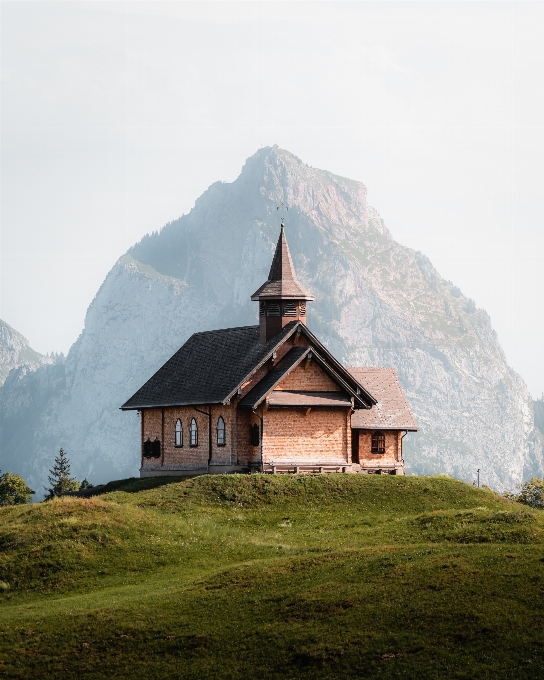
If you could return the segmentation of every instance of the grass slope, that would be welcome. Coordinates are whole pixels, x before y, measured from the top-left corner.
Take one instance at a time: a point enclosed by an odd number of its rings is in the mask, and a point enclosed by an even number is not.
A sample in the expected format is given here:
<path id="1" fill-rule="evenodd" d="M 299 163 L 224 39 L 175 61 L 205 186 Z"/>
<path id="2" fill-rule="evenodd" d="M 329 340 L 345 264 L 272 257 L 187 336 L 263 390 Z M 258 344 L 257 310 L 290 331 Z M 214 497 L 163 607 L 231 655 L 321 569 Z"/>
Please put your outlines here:
<path id="1" fill-rule="evenodd" d="M 544 514 L 449 478 L 332 475 L 300 476 L 227 475 L 184 479 L 129 480 L 110 484 L 98 498 L 67 498 L 37 505 L 0 508 L 0 677 L 17 678 L 352 678 L 542 678 L 544 673 L 544 530 Z"/>

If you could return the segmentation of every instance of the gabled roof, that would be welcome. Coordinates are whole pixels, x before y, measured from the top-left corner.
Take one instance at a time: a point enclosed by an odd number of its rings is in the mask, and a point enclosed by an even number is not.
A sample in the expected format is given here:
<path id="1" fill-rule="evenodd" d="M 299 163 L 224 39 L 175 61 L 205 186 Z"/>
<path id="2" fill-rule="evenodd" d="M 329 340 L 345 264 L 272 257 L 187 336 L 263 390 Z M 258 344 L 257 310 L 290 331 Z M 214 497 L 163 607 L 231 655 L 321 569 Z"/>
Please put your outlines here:
<path id="1" fill-rule="evenodd" d="M 298 322 L 294 321 L 287 325 L 273 338 L 266 343 L 259 342 L 259 326 L 236 327 L 193 334 L 181 348 L 120 408 L 124 410 L 197 404 L 222 403 L 228 401 L 255 370 L 271 357 L 275 349 L 291 334 Z"/>
<path id="2" fill-rule="evenodd" d="M 353 397 L 356 408 L 368 409 L 374 401 L 359 383 L 352 380 L 352 375 L 340 364 L 334 358 L 318 341 L 309 346 L 300 346 L 291 348 L 272 370 L 267 373 L 242 399 L 238 404 L 239 408 L 256 409 L 266 397 L 270 397 L 272 405 L 272 392 L 285 376 L 293 370 L 306 358 L 316 362 L 324 371 L 343 391 L 343 398 L 349 406 Z M 293 405 L 302 405 L 302 402 L 294 400 Z M 312 335 L 304 326 L 306 336 Z M 279 392 L 274 392 L 275 398 Z M 299 394 L 305 394 L 301 390 Z M 338 405 L 338 399 L 334 405 Z"/>
<path id="3" fill-rule="evenodd" d="M 311 345 L 315 360 L 335 373 L 335 380 L 348 394 L 353 395 L 359 407 L 368 408 L 376 401 L 362 385 L 342 366 L 300 321 L 293 321 L 288 324 L 275 336 L 264 344 L 259 341 L 260 326 L 250 326 L 195 333 L 120 409 L 127 410 L 174 406 L 226 403 L 236 395 L 238 390 L 274 353 L 285 341 L 295 333 L 304 335 Z M 308 348 L 300 346 L 291 349 L 303 351 Z"/>
<path id="4" fill-rule="evenodd" d="M 313 296 L 298 282 L 284 231 L 284 227 L 282 222 L 279 238 L 267 281 L 250 297 L 253 301 L 265 298 L 290 298 L 295 299 L 314 300 Z"/>
<path id="5" fill-rule="evenodd" d="M 267 395 L 292 369 L 296 367 L 311 350 L 310 346 L 299 346 L 291 348 L 281 360 L 242 398 L 238 405 L 241 408 L 246 408 L 255 409 L 263 400 Z"/>
<path id="6" fill-rule="evenodd" d="M 402 385 L 394 368 L 360 367 L 348 367 L 348 371 L 369 391 L 378 402 L 371 410 L 356 410 L 351 417 L 352 428 L 369 429 L 395 429 L 413 431 L 417 431 L 418 425 L 412 413 Z"/>

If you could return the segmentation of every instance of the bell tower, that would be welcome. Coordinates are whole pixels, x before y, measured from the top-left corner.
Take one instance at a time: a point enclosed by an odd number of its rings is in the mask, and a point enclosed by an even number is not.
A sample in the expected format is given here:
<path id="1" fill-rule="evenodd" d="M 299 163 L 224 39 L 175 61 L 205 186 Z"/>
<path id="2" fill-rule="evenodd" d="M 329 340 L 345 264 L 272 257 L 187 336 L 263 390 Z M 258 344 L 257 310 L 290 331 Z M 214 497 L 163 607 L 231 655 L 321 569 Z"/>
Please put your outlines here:
<path id="1" fill-rule="evenodd" d="M 282 220 L 280 234 L 267 281 L 251 296 L 251 300 L 259 302 L 260 340 L 263 344 L 280 332 L 283 327 L 292 321 L 299 320 L 306 325 L 306 303 L 315 299 L 312 295 L 298 282 L 285 235 L 283 220 Z"/>

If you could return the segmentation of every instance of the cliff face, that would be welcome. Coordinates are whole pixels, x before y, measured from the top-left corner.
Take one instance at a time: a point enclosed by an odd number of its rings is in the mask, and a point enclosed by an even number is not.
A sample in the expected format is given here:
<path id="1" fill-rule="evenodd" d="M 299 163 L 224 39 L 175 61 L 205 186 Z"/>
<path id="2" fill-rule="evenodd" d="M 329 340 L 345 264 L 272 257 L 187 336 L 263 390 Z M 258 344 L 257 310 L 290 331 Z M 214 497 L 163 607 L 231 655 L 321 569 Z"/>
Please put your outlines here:
<path id="1" fill-rule="evenodd" d="M 534 424 L 532 400 L 521 378 L 509 368 L 487 315 L 438 274 L 426 257 L 396 243 L 378 214 L 367 203 L 364 185 L 308 166 L 286 151 L 267 147 L 249 159 L 235 183 L 214 183 L 197 201 L 192 211 L 134 246 L 112 269 L 89 308 L 83 333 L 72 348 L 64 365 L 46 366 L 34 372 L 14 371 L 0 392 L 2 456 L 18 462 L 11 466 L 27 476 L 31 484 L 39 485 L 60 445 L 67 450 L 75 472 L 95 480 L 137 474 L 139 460 L 137 415 L 118 412 L 118 408 L 194 331 L 257 323 L 257 306 L 248 297 L 266 279 L 279 229 L 278 204 L 287 203 L 286 233 L 300 281 L 315 295 L 317 301 L 309 304 L 308 325 L 346 365 L 396 366 L 421 428 L 418 434 L 405 437 L 405 456 L 409 470 L 422 474 L 444 472 L 471 482 L 479 466 L 484 482 L 497 489 L 512 487 L 528 476 L 543 473 L 542 442 Z M 24 422 L 32 424 L 23 438 L 19 433 Z"/>
<path id="2" fill-rule="evenodd" d="M 28 340 L 5 322 L 0 319 L 0 386 L 3 385 L 9 373 L 12 369 L 21 366 L 26 366 L 32 370 L 36 369 L 40 365 L 44 363 L 53 363 L 52 359 L 47 358 L 30 348 Z"/>

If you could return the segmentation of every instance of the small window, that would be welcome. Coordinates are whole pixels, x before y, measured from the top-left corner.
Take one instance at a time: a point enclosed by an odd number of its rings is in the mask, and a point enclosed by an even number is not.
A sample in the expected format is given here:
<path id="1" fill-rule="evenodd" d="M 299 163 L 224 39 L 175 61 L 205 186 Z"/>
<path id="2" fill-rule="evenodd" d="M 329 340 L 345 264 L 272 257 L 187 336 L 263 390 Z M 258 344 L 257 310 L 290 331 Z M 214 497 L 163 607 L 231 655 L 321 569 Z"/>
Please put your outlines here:
<path id="1" fill-rule="evenodd" d="M 221 415 L 217 422 L 217 446 L 225 446 L 226 442 L 225 429 L 225 424 L 224 420 Z"/>
<path id="2" fill-rule="evenodd" d="M 143 454 L 145 458 L 151 458 L 152 456 L 152 443 L 150 439 L 148 438 L 144 443 L 144 445 Z"/>
<path id="3" fill-rule="evenodd" d="M 267 315 L 270 316 L 280 316 L 281 314 L 280 304 L 276 302 L 270 302 L 272 303 L 268 303 L 267 310 Z"/>
<path id="4" fill-rule="evenodd" d="M 157 437 L 151 444 L 151 449 L 152 457 L 156 458 L 160 458 L 161 454 L 161 443 L 160 441 Z"/>
<path id="5" fill-rule="evenodd" d="M 176 422 L 175 429 L 175 447 L 182 447 L 183 445 L 183 430 L 182 423 L 180 419 L 179 418 Z"/>
<path id="6" fill-rule="evenodd" d="M 260 437 L 259 426 L 258 424 L 254 424 L 249 426 L 250 434 L 250 444 L 254 446 L 258 446 L 260 443 Z"/>
<path id="7" fill-rule="evenodd" d="M 197 447 L 198 445 L 198 429 L 197 424 L 195 419 L 194 417 L 191 421 L 190 426 L 190 446 L 193 447 Z"/>
<path id="8" fill-rule="evenodd" d="M 266 308 L 265 302 L 260 302 L 259 308 L 259 312 L 260 316 L 265 316 Z"/>
<path id="9" fill-rule="evenodd" d="M 284 306 L 284 316 L 289 317 L 296 317 L 297 313 L 296 305 L 295 302 L 287 302 Z"/>
<path id="10" fill-rule="evenodd" d="M 301 302 L 299 306 L 299 311 L 301 316 L 305 316 L 306 314 L 306 306 L 305 302 Z"/>
<path id="11" fill-rule="evenodd" d="M 385 435 L 381 432 L 374 432 L 372 435 L 371 448 L 371 452 L 374 453 L 381 454 L 385 453 Z"/>

